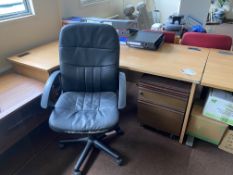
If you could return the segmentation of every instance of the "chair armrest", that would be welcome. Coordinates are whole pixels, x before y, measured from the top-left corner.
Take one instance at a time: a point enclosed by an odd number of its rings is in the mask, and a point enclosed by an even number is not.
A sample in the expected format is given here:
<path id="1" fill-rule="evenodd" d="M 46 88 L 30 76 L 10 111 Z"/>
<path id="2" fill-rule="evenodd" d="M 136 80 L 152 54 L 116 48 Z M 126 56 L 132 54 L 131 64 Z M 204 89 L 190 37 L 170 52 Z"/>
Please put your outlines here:
<path id="1" fill-rule="evenodd" d="M 126 105 L 126 78 L 125 73 L 121 72 L 119 72 L 119 84 L 118 99 L 118 109 L 123 109 Z"/>
<path id="2" fill-rule="evenodd" d="M 52 88 L 55 81 L 60 74 L 60 71 L 56 71 L 52 73 L 49 77 L 45 85 L 42 96 L 41 101 L 41 107 L 45 109 L 47 109 L 49 105 L 49 99 Z"/>

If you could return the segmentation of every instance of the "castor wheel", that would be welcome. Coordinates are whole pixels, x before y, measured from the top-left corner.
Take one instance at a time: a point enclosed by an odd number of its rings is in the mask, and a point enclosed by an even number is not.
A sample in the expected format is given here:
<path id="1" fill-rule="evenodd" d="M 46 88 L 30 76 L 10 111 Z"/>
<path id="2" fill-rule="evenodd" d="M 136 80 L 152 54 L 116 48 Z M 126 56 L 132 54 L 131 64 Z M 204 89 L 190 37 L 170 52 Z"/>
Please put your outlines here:
<path id="1" fill-rule="evenodd" d="M 81 171 L 76 171 L 72 173 L 74 174 L 72 175 L 82 175 Z"/>
<path id="2" fill-rule="evenodd" d="M 116 162 L 118 166 L 122 166 L 123 164 L 123 159 L 122 158 L 118 158 L 116 161 Z"/>
<path id="3" fill-rule="evenodd" d="M 62 143 L 59 143 L 58 146 L 60 149 L 64 149 L 65 147 L 66 146 Z"/>

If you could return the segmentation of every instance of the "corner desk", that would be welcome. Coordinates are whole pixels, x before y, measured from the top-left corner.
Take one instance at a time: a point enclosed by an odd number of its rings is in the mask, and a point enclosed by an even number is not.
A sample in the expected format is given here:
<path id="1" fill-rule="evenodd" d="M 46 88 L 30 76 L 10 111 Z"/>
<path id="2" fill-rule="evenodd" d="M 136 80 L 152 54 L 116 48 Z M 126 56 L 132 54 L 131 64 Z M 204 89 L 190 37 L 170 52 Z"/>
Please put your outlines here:
<path id="1" fill-rule="evenodd" d="M 197 84 L 200 84 L 210 50 L 210 49 L 201 48 L 172 44 L 165 44 L 157 51 L 151 51 L 139 49 L 130 48 L 124 45 L 121 45 L 120 52 L 120 66 L 121 68 L 137 72 L 150 74 L 159 76 L 183 81 L 191 83 L 192 85 L 183 124 L 179 141 L 182 144 L 185 133 L 191 109 L 196 87 Z M 57 41 L 50 43 L 28 51 L 19 55 L 14 56 L 8 59 L 11 61 L 16 72 L 39 80 L 45 82 L 51 72 L 59 67 L 59 63 L 58 42 Z M 188 75 L 183 73 L 182 69 L 190 69 L 194 71 L 194 75 Z"/>

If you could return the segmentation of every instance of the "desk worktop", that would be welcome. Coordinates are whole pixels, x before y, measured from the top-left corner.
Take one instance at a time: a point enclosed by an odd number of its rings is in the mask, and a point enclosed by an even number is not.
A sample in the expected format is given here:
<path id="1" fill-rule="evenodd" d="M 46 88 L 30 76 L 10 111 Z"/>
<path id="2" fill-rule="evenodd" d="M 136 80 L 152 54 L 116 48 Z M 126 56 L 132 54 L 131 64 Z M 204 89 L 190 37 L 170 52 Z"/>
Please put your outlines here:
<path id="1" fill-rule="evenodd" d="M 222 51 L 215 49 L 211 49 L 206 66 L 201 84 L 205 86 L 229 91 L 233 92 L 233 52 L 229 51 Z"/>
<path id="2" fill-rule="evenodd" d="M 134 71 L 170 78 L 181 80 L 189 82 L 199 83 L 201 79 L 204 67 L 209 53 L 209 49 L 199 48 L 199 51 L 191 49 L 187 46 L 178 45 L 172 44 L 165 44 L 157 51 L 151 51 L 139 49 L 131 48 L 127 46 L 121 45 L 120 54 L 120 67 L 123 68 Z M 46 45 L 41 46 L 31 50 L 27 51 L 25 55 L 21 56 L 14 56 L 8 59 L 16 64 L 20 64 L 47 71 L 53 70 L 59 66 L 58 42 L 53 42 Z M 187 75 L 182 72 L 182 69 L 192 69 L 195 73 L 195 75 Z"/>
<path id="3" fill-rule="evenodd" d="M 144 73 L 180 80 L 187 81 L 185 82 L 199 83 L 202 77 L 202 75 L 209 53 L 209 49 L 199 48 L 189 49 L 193 47 L 181 45 L 171 44 L 164 44 L 158 51 L 151 51 L 139 49 L 130 48 L 126 46 L 121 46 L 120 62 L 120 66 L 126 69 Z M 188 75 L 183 73 L 182 69 L 190 69 L 195 72 L 195 75 Z"/>
<path id="4" fill-rule="evenodd" d="M 44 45 L 38 47 L 27 51 L 9 58 L 8 59 L 12 62 L 18 64 L 25 65 L 23 66 L 28 66 L 39 69 L 47 71 L 51 71 L 51 70 L 56 68 L 59 64 L 59 58 L 58 45 L 58 41 L 54 42 Z"/>

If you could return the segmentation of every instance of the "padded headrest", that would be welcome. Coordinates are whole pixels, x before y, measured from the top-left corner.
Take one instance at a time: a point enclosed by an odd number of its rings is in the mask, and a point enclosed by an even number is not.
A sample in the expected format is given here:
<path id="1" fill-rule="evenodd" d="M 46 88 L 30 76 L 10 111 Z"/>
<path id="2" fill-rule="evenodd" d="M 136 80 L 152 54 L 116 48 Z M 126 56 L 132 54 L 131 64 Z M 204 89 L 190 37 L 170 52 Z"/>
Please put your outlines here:
<path id="1" fill-rule="evenodd" d="M 84 23 L 80 23 L 76 24 L 73 24 L 67 25 L 62 28 L 60 33 L 59 46 L 62 47 L 77 47 L 88 48 L 109 49 L 115 49 L 119 48 L 118 40 L 118 35 L 116 31 L 112 26 L 105 24 Z"/>

